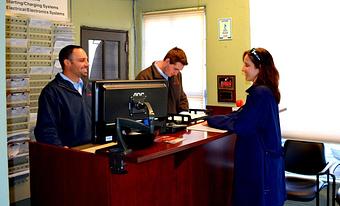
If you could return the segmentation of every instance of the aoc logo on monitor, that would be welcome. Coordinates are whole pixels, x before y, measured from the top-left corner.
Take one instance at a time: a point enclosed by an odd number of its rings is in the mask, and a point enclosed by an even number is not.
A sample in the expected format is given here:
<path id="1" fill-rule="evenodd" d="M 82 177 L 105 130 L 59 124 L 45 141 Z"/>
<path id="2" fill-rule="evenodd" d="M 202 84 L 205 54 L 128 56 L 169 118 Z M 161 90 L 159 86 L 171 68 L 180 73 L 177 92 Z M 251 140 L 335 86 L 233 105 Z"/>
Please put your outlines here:
<path id="1" fill-rule="evenodd" d="M 132 95 L 135 97 L 140 97 L 145 96 L 144 92 L 136 92 Z"/>

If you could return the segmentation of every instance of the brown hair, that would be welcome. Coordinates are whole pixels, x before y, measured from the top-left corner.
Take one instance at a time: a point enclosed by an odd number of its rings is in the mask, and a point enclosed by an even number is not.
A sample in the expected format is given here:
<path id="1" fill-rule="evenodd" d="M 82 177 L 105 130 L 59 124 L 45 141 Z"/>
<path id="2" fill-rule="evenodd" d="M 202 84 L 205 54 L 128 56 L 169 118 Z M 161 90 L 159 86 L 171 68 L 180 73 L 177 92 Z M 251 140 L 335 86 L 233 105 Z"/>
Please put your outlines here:
<path id="1" fill-rule="evenodd" d="M 272 91 L 276 101 L 278 104 L 280 101 L 281 95 L 278 87 L 279 85 L 279 73 L 274 63 L 272 56 L 266 49 L 262 48 L 253 48 L 253 49 L 245 51 L 243 55 L 243 60 L 246 54 L 252 61 L 254 63 L 255 67 L 259 69 L 259 73 L 254 83 L 254 84 L 259 85 L 265 85 L 269 87 Z"/>
<path id="2" fill-rule="evenodd" d="M 168 52 L 164 58 L 163 60 L 166 60 L 168 57 L 170 60 L 170 64 L 176 64 L 174 63 L 179 62 L 183 64 L 184 65 L 188 65 L 188 64 L 185 52 L 181 49 L 177 47 L 175 47 L 168 51 Z"/>

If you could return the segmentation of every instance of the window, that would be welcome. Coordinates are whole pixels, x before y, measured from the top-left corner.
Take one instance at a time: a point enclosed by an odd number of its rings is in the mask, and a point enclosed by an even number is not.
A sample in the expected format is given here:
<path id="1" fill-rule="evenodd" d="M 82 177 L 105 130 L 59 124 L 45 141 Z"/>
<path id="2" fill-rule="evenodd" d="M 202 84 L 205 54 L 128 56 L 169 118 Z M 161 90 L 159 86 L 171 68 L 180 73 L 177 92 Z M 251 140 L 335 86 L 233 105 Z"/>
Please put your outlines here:
<path id="1" fill-rule="evenodd" d="M 206 97 L 205 93 L 206 89 L 206 53 L 205 20 L 205 10 L 202 8 L 193 8 L 191 9 L 183 9 L 167 11 L 143 13 L 143 39 L 142 64 L 143 68 L 147 68 L 156 60 L 162 60 L 166 54 L 168 50 L 174 47 L 178 47 L 184 50 L 187 56 L 188 64 L 182 71 L 184 92 L 188 95 L 189 107 L 193 109 L 205 108 L 206 102 Z"/>
<path id="2" fill-rule="evenodd" d="M 284 138 L 290 138 L 330 142 L 325 144 L 327 161 L 334 162 L 334 159 L 340 160 L 340 132 L 339 125 L 340 114 L 339 75 L 339 68 L 337 62 L 340 45 L 340 31 L 333 25 L 337 25 L 337 21 L 340 17 L 338 10 L 340 2 L 331 0 L 319 1 L 299 1 L 287 0 L 283 1 L 257 0 L 250 0 L 251 38 L 253 48 L 260 46 L 268 49 L 273 56 L 276 65 L 280 73 L 280 87 L 282 98 L 281 103 L 283 107 L 287 107 L 287 111 L 280 114 L 282 134 Z M 305 9 L 307 4 L 309 9 Z"/>
<path id="3" fill-rule="evenodd" d="M 340 2 L 332 0 L 318 1 L 309 1 L 305 0 L 301 1 L 285 0 L 278 1 L 262 0 L 250 0 L 251 41 L 253 47 L 263 47 L 268 49 L 273 56 L 276 65 L 280 73 L 280 88 L 282 96 L 282 106 L 287 107 L 287 111 L 280 114 L 282 131 L 283 137 L 336 142 L 340 142 L 340 131 L 339 127 L 340 113 L 339 73 L 338 60 L 340 44 L 340 31 L 336 26 L 340 17 L 338 10 Z"/>

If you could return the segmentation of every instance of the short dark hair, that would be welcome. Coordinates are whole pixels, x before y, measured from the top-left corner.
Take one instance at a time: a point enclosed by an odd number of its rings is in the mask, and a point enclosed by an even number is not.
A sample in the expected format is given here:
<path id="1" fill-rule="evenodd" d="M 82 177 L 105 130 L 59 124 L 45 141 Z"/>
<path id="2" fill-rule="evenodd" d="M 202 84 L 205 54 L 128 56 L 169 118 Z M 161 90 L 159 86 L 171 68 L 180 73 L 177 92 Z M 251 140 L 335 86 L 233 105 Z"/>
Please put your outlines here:
<path id="1" fill-rule="evenodd" d="M 179 62 L 183 64 L 184 65 L 188 65 L 187 58 L 185 52 L 181 49 L 177 47 L 175 47 L 168 51 L 168 52 L 164 58 L 165 61 L 168 57 L 170 60 L 170 64 L 176 64 L 174 63 Z"/>
<path id="2" fill-rule="evenodd" d="M 77 45 L 68 45 L 66 46 L 60 50 L 59 55 L 59 61 L 63 71 L 64 69 L 64 61 L 65 59 L 69 59 L 71 55 L 72 54 L 74 49 L 82 49 L 82 47 Z"/>

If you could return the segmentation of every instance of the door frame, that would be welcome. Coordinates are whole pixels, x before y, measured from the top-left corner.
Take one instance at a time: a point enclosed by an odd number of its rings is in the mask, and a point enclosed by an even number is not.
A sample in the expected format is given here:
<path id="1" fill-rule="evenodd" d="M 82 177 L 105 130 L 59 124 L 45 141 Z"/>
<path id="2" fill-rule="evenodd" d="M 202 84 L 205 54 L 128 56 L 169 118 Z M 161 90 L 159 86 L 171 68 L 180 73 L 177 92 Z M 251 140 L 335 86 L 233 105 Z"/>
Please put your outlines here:
<path id="1" fill-rule="evenodd" d="M 129 66 L 128 57 L 128 31 L 121 30 L 107 29 L 93 27 L 81 26 L 80 29 L 80 39 L 81 45 L 86 52 L 88 53 L 88 41 L 89 39 L 110 40 L 120 41 L 119 50 L 119 69 L 118 73 L 119 79 L 123 80 L 127 80 L 128 79 L 129 69 L 128 64 Z"/>

